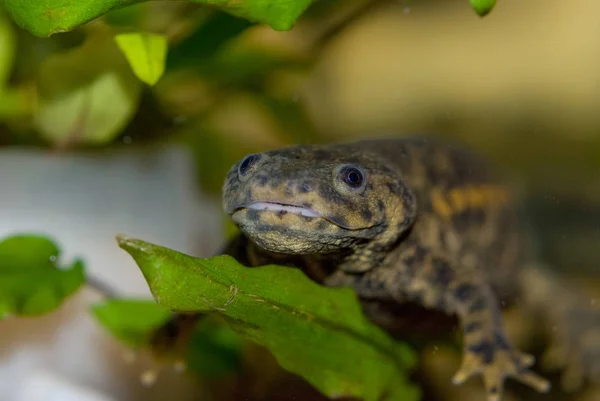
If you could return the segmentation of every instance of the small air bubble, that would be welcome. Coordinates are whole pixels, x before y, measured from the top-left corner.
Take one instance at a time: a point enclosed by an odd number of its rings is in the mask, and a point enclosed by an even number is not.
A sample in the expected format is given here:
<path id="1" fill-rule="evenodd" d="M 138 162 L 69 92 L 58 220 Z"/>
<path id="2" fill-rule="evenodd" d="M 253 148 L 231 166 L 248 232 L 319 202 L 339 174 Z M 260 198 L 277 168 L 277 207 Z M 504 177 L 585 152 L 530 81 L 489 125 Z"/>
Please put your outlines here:
<path id="1" fill-rule="evenodd" d="M 402 11 L 404 15 L 405 14 L 409 14 L 411 11 L 410 7 L 404 7 Z"/>
<path id="2" fill-rule="evenodd" d="M 593 307 L 596 303 L 598 301 L 595 299 L 591 299 L 590 302 L 590 303 Z"/>
<path id="3" fill-rule="evenodd" d="M 122 138 L 122 142 L 125 144 L 131 144 L 132 142 L 132 138 L 129 136 L 125 136 Z"/>
<path id="4" fill-rule="evenodd" d="M 174 369 L 176 372 L 181 373 L 185 371 L 187 367 L 184 361 L 178 361 L 174 363 Z"/>
<path id="5" fill-rule="evenodd" d="M 140 377 L 140 382 L 141 380 L 142 385 L 149 387 L 153 385 L 156 381 L 157 377 L 157 371 L 153 369 L 149 369 L 142 373 Z"/>
<path id="6" fill-rule="evenodd" d="M 49 257 L 49 261 L 54 262 L 56 262 L 57 258 L 56 255 L 52 255 Z"/>

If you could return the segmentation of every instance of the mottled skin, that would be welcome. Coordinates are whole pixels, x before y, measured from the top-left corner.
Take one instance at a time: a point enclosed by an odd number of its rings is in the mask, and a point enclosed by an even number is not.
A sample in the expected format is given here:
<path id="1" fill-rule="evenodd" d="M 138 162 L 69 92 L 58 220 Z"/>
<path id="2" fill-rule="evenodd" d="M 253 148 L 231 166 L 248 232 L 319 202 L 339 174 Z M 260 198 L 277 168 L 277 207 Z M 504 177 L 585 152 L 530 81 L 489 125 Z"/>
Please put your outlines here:
<path id="1" fill-rule="evenodd" d="M 500 399 L 505 378 L 511 376 L 540 391 L 549 389 L 548 382 L 529 370 L 534 358 L 514 348 L 506 337 L 500 310 L 501 303 L 517 299 L 530 312 L 542 312 L 550 327 L 558 323 L 572 326 L 555 335 L 555 352 L 567 353 L 563 364 L 574 381 L 584 376 L 597 377 L 599 368 L 598 319 L 587 325 L 568 318 L 576 310 L 587 323 L 593 315 L 574 295 L 558 309 L 551 296 L 566 291 L 545 271 L 536 268 L 535 254 L 510 192 L 489 165 L 462 148 L 430 139 L 406 138 L 402 139 L 378 139 L 330 145 L 303 145 L 252 155 L 240 161 L 228 172 L 223 189 L 223 207 L 242 231 L 224 250 L 249 267 L 275 263 L 302 268 L 309 276 L 327 286 L 352 286 L 363 302 L 365 313 L 375 322 L 385 327 L 395 317 L 380 304 L 416 304 L 430 310 L 457 316 L 463 333 L 463 364 L 452 381 L 459 384 L 474 374 L 482 374 L 489 401 Z M 579 341 L 581 334 L 589 334 L 588 345 Z M 527 291 L 533 283 L 537 291 Z"/>

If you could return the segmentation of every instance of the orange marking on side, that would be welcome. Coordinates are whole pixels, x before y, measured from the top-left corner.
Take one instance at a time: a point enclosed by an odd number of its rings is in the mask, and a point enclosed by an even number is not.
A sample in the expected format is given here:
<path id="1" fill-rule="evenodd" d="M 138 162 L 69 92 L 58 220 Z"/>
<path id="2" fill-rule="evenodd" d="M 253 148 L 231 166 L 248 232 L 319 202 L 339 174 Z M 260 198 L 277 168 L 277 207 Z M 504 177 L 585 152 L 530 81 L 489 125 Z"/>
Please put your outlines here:
<path id="1" fill-rule="evenodd" d="M 431 194 L 431 198 L 432 206 L 435 212 L 447 220 L 452 214 L 452 210 L 449 204 L 444 198 L 442 194 L 438 189 L 434 189 Z"/>
<path id="2" fill-rule="evenodd" d="M 455 187 L 448 192 L 447 197 L 438 189 L 432 190 L 431 200 L 434 211 L 447 220 L 453 215 L 469 209 L 481 209 L 487 207 L 502 206 L 509 202 L 510 198 L 508 191 L 504 188 L 500 186 L 490 185 Z"/>
<path id="3" fill-rule="evenodd" d="M 471 207 L 471 199 L 469 195 L 469 190 L 455 190 L 450 191 L 449 195 L 451 203 L 452 210 L 453 214 L 459 212 Z"/>

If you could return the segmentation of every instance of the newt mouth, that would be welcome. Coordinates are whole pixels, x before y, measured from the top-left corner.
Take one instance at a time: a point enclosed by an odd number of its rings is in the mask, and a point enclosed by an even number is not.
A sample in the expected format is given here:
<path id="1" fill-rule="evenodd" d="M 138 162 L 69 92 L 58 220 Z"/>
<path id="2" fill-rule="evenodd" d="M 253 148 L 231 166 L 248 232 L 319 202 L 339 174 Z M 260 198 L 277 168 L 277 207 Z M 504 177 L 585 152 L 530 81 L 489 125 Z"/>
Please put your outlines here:
<path id="1" fill-rule="evenodd" d="M 230 215 L 232 216 L 244 210 L 255 210 L 261 212 L 265 211 L 269 212 L 278 213 L 282 215 L 291 214 L 311 218 L 317 218 L 322 219 L 329 223 L 349 231 L 360 231 L 372 228 L 381 225 L 378 223 L 363 227 L 353 227 L 333 216 L 324 215 L 314 210 L 314 209 L 296 204 L 267 201 L 254 201 L 249 203 L 240 205 L 231 209 Z"/>
<path id="2" fill-rule="evenodd" d="M 324 217 L 312 209 L 306 207 L 290 204 L 279 203 L 275 202 L 261 201 L 256 201 L 249 204 L 235 209 L 234 212 L 243 209 L 250 209 L 264 211 L 271 211 L 281 213 L 289 213 L 313 218 Z"/>

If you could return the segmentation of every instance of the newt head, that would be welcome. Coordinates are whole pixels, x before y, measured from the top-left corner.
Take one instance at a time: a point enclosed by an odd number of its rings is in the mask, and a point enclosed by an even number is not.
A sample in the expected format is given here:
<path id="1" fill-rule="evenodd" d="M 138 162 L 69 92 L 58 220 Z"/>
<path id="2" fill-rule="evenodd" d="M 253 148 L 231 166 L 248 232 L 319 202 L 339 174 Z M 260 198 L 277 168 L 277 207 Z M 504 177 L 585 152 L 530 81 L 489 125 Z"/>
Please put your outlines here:
<path id="1" fill-rule="evenodd" d="M 223 208 L 247 236 L 261 247 L 272 252 L 294 254 L 330 253 L 350 248 L 378 237 L 399 220 L 404 221 L 415 212 L 413 198 L 398 195 L 409 193 L 398 174 L 375 157 L 352 148 L 338 145 L 334 148 L 326 145 L 301 145 L 262 153 L 247 155 L 229 170 L 223 189 Z"/>

